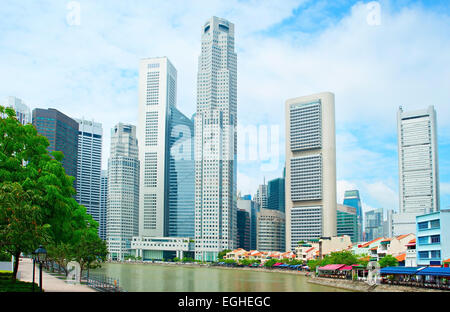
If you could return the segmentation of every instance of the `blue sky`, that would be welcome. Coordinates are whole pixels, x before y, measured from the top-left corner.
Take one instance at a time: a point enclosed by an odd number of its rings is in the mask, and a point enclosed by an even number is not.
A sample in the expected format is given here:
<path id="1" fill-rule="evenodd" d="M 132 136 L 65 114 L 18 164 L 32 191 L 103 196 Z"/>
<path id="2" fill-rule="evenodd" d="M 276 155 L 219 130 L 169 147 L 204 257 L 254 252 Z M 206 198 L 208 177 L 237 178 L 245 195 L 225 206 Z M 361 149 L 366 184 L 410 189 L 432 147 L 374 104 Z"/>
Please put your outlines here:
<path id="1" fill-rule="evenodd" d="M 12 95 L 22 98 L 30 107 L 56 108 L 72 117 L 85 117 L 102 123 L 104 131 L 103 164 L 105 169 L 109 150 L 110 130 L 118 121 L 137 124 L 137 84 L 139 59 L 154 56 L 167 56 L 178 70 L 178 106 L 188 117 L 195 113 L 197 61 L 200 50 L 200 26 L 212 15 L 226 18 L 236 25 L 236 50 L 238 54 L 238 122 L 243 126 L 279 126 L 277 168 L 264 169 L 262 158 L 240 161 L 238 165 L 238 188 L 244 193 L 255 193 L 258 184 L 281 175 L 284 162 L 284 102 L 289 98 L 325 91 L 336 93 L 336 107 L 338 200 L 342 200 L 343 192 L 350 187 L 360 189 L 365 209 L 377 208 L 398 209 L 398 172 L 396 118 L 397 109 L 401 104 L 407 110 L 420 109 L 434 104 L 438 115 L 439 158 L 441 187 L 441 208 L 450 207 L 450 42 L 450 4 L 447 0 L 413 1 L 379 1 L 380 25 L 370 25 L 367 18 L 375 12 L 368 7 L 368 1 L 331 1 L 293 0 L 277 1 L 112 1 L 21 1 L 3 0 L 0 10 L 0 98 Z M 79 24 L 70 19 L 79 12 Z"/>

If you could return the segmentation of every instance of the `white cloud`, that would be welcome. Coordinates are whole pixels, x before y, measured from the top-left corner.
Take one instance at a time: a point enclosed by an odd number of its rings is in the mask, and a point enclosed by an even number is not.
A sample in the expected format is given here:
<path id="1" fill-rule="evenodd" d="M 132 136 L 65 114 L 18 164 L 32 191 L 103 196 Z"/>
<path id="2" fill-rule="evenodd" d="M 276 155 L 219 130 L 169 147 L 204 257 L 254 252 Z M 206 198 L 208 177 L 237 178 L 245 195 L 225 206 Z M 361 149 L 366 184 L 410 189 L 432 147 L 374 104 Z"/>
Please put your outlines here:
<path id="1" fill-rule="evenodd" d="M 66 2 L 43 1 L 38 5 L 23 5 L 16 1 L 2 3 L 3 20 L 0 24 L 0 66 L 5 75 L 0 76 L 0 96 L 14 95 L 23 98 L 31 107 L 54 107 L 73 117 L 86 117 L 104 123 L 104 167 L 109 153 L 110 128 L 119 121 L 137 123 L 137 71 L 139 58 L 167 55 L 178 69 L 178 107 L 189 116 L 195 111 L 197 60 L 200 50 L 200 27 L 212 15 L 224 17 L 236 24 L 236 47 L 238 55 L 238 119 L 241 124 L 280 124 L 284 130 L 284 103 L 287 98 L 329 90 L 336 94 L 336 107 L 338 179 L 367 189 L 367 196 L 379 198 L 380 205 L 386 208 L 394 204 L 394 188 L 388 181 L 396 179 L 396 159 L 386 153 L 386 149 L 396 150 L 391 141 L 384 146 L 386 137 L 396 133 L 396 111 L 400 104 L 408 110 L 435 104 L 441 133 L 449 129 L 450 67 L 444 65 L 450 63 L 449 16 L 440 12 L 431 12 L 419 7 L 410 7 L 394 13 L 386 2 L 382 2 L 382 25 L 375 27 L 366 24 L 367 11 L 364 4 L 358 2 L 342 20 L 327 19 L 326 30 L 309 34 L 304 31 L 305 24 L 295 22 L 284 31 L 272 36 L 272 31 L 293 14 L 293 10 L 306 1 L 188 1 L 123 2 L 107 3 L 81 0 L 81 26 L 71 27 L 66 24 Z M 237 187 L 252 195 L 262 181 L 260 172 L 251 173 L 241 167 Z M 309 9 L 319 19 L 322 6 Z"/>

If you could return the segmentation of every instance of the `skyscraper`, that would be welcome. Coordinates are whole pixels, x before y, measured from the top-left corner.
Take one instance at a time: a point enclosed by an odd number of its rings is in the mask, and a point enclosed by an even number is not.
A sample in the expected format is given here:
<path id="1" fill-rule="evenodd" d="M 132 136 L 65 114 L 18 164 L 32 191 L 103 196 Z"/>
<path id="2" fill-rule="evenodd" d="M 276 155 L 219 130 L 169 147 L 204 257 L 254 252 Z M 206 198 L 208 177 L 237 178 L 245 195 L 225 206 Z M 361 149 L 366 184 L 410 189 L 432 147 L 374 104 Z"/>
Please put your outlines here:
<path id="1" fill-rule="evenodd" d="M 399 163 L 399 213 L 393 216 L 394 230 L 394 235 L 401 235 L 415 232 L 415 217 L 422 214 L 435 212 L 440 210 L 439 197 L 439 179 L 437 134 L 436 113 L 433 106 L 429 106 L 428 109 L 406 112 L 400 107 L 397 117 L 398 119 L 398 141 Z"/>
<path id="2" fill-rule="evenodd" d="M 169 187 L 169 220 L 168 237 L 186 237 L 193 238 L 195 235 L 195 180 L 194 145 L 194 124 L 192 120 L 188 118 L 173 106 L 170 110 L 170 121 L 169 125 L 170 141 L 169 146 L 170 150 Z"/>
<path id="3" fill-rule="evenodd" d="M 250 229 L 250 215 L 248 211 L 243 209 L 238 209 L 237 214 L 237 248 L 242 248 L 246 250 L 250 250 L 250 234 L 251 236 Z"/>
<path id="4" fill-rule="evenodd" d="M 352 243 L 355 243 L 362 240 L 358 238 L 358 224 L 357 213 L 356 208 L 349 206 L 337 204 L 337 235 L 339 236 L 346 235 L 350 236 Z"/>
<path id="5" fill-rule="evenodd" d="M 140 227 L 139 236 L 144 237 L 194 237 L 194 163 L 193 140 L 194 130 L 193 121 L 181 113 L 176 107 L 177 71 L 167 57 L 143 58 L 140 63 L 139 90 L 139 118 L 138 137 L 140 144 L 141 173 L 140 178 Z"/>
<path id="6" fill-rule="evenodd" d="M 99 223 L 99 236 L 101 219 L 100 213 L 101 173 L 102 151 L 102 140 L 103 130 L 101 124 L 93 121 L 89 121 L 84 119 L 73 119 L 79 123 L 78 140 L 77 171 L 76 188 L 77 190 L 76 199 L 78 203 L 86 207 L 87 212 Z"/>
<path id="7" fill-rule="evenodd" d="M 24 102 L 24 101 L 18 98 L 13 96 L 8 96 L 4 101 L 2 105 L 5 107 L 9 107 L 13 108 L 16 112 L 17 119 L 24 125 L 32 122 L 31 113 L 30 109 Z"/>
<path id="8" fill-rule="evenodd" d="M 257 192 L 254 198 L 259 207 L 259 209 L 267 209 L 268 207 L 268 187 L 266 183 L 265 185 L 265 180 L 263 184 L 258 186 Z"/>
<path id="9" fill-rule="evenodd" d="M 101 239 L 106 240 L 106 226 L 107 210 L 107 206 L 108 184 L 108 171 L 106 170 L 102 170 L 101 173 L 101 177 L 100 198 L 100 214 L 99 231 L 99 235 Z"/>
<path id="10" fill-rule="evenodd" d="M 258 251 L 274 251 L 285 252 L 285 213 L 276 210 L 262 209 L 257 213 L 257 247 Z"/>
<path id="11" fill-rule="evenodd" d="M 130 254 L 132 236 L 138 236 L 139 226 L 139 177 L 140 165 L 138 157 L 138 142 L 136 136 L 136 127 L 133 125 L 118 123 L 111 131 L 111 150 L 110 157 L 108 161 L 108 193 L 106 234 L 109 253 L 108 258 L 115 260 L 123 260 L 123 257 Z"/>
<path id="12" fill-rule="evenodd" d="M 242 197 L 237 199 L 237 207 L 238 211 L 243 210 L 249 213 L 250 219 L 250 246 L 249 248 L 254 251 L 257 247 L 257 206 L 256 202 L 251 199 L 251 195 L 245 195 Z"/>
<path id="13" fill-rule="evenodd" d="M 47 149 L 50 151 L 60 151 L 64 154 L 64 158 L 62 164 L 67 175 L 77 177 L 78 145 L 78 130 L 79 126 L 78 122 L 55 109 L 43 109 L 37 108 L 32 111 L 33 120 L 33 124 L 36 128 L 38 133 L 46 137 L 50 144 Z M 74 181 L 74 186 L 76 189 L 76 181 Z"/>
<path id="14" fill-rule="evenodd" d="M 237 123 L 237 57 L 234 47 L 234 24 L 220 18 L 212 17 L 201 27 L 201 51 L 198 64 L 197 91 L 197 111 L 195 117 L 195 174 L 196 178 L 195 193 L 195 259 L 206 261 L 216 261 L 219 252 L 225 249 L 234 249 L 236 238 L 236 209 L 237 143 L 236 127 Z"/>
<path id="15" fill-rule="evenodd" d="M 284 213 L 285 211 L 285 178 L 284 176 L 281 178 L 279 178 L 271 180 L 268 182 L 267 190 L 268 188 L 267 197 L 268 195 L 267 202 L 267 208 L 272 210 L 276 210 L 280 211 Z"/>
<path id="16" fill-rule="evenodd" d="M 361 201 L 359 191 L 357 190 L 350 190 L 345 192 L 343 204 L 344 205 L 348 206 L 353 207 L 356 209 L 356 213 L 357 217 L 358 227 L 356 240 L 358 241 L 362 241 L 363 239 L 363 217 Z"/>
<path id="17" fill-rule="evenodd" d="M 336 236 L 336 166 L 334 94 L 328 92 L 286 100 L 286 246 L 286 250 L 294 250 L 299 241 Z"/>
<path id="18" fill-rule="evenodd" d="M 368 241 L 384 236 L 383 223 L 383 208 L 379 208 L 379 209 L 370 210 L 365 213 L 365 231 L 366 235 L 365 240 Z"/>

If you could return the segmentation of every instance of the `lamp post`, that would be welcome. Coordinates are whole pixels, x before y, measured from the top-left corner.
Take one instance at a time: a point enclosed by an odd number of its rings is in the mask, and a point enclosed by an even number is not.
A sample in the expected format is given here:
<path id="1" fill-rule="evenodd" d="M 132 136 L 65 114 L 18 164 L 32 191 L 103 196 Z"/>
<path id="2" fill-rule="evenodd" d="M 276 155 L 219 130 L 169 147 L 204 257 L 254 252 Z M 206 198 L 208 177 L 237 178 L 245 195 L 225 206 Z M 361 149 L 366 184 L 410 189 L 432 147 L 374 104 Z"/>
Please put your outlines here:
<path id="1" fill-rule="evenodd" d="M 40 273 L 39 282 L 40 290 L 42 293 L 42 265 L 43 263 L 46 259 L 47 253 L 46 249 L 42 247 L 42 245 L 41 244 L 39 248 L 34 251 L 36 259 L 39 264 Z"/>

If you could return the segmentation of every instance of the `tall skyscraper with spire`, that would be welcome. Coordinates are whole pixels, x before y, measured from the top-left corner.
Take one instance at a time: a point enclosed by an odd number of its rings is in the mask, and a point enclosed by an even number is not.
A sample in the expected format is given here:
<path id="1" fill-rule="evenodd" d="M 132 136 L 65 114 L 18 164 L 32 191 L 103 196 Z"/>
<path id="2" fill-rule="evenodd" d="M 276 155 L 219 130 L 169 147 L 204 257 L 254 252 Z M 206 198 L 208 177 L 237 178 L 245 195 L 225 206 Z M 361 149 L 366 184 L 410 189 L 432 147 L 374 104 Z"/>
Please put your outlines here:
<path id="1" fill-rule="evenodd" d="M 195 256 L 196 260 L 211 261 L 216 260 L 219 252 L 225 249 L 231 249 L 235 247 L 237 227 L 236 187 L 237 141 L 236 129 L 237 119 L 237 56 L 235 52 L 234 31 L 234 24 L 222 18 L 212 17 L 201 27 L 201 53 L 198 60 L 197 95 L 197 111 L 194 118 L 195 128 L 195 175 L 196 179 L 195 192 Z"/>

